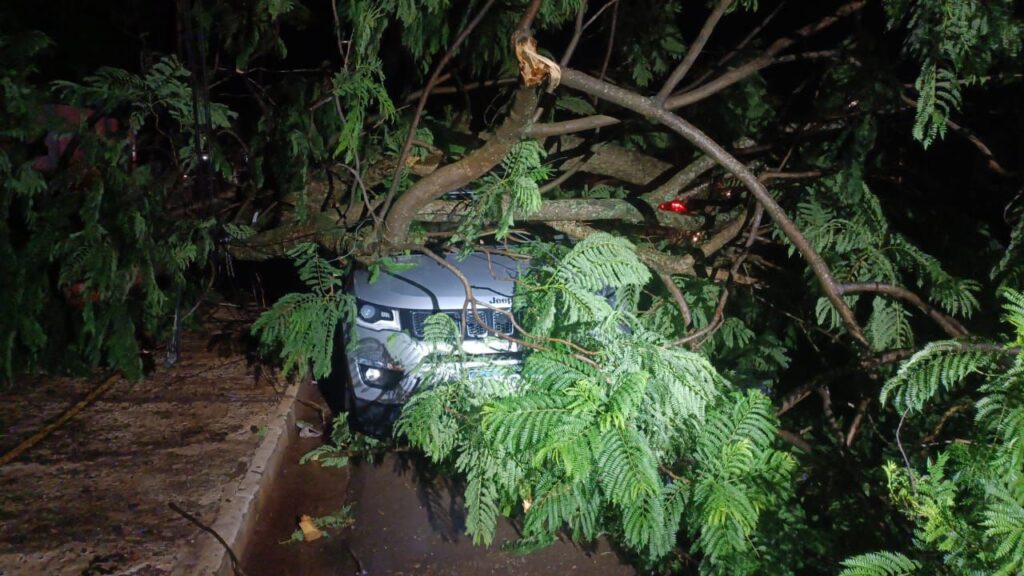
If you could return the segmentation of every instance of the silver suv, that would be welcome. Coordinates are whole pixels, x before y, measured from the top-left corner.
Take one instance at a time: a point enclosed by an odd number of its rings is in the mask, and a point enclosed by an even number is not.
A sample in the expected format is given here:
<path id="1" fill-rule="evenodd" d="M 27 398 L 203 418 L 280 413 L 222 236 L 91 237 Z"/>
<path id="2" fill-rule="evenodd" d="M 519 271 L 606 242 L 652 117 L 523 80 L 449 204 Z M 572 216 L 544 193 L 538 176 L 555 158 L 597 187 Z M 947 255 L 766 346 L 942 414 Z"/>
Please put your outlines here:
<path id="1" fill-rule="evenodd" d="M 358 270 L 352 275 L 350 290 L 356 299 L 357 315 L 355 326 L 338 327 L 332 374 L 322 389 L 327 399 L 342 399 L 353 429 L 376 436 L 388 436 L 404 404 L 422 382 L 415 369 L 433 349 L 424 339 L 424 322 L 435 313 L 448 314 L 462 330 L 462 355 L 448 355 L 460 370 L 492 370 L 519 365 L 522 353 L 517 345 L 490 332 L 475 319 L 467 304 L 463 284 L 451 271 L 423 254 L 395 258 L 399 264 L 412 265 L 409 269 L 399 272 L 382 272 L 373 284 L 367 270 Z M 470 283 L 475 299 L 496 309 L 478 305 L 478 316 L 497 333 L 511 336 L 516 332 L 509 314 L 500 311 L 511 311 L 514 281 L 524 265 L 509 257 L 481 252 L 474 252 L 461 260 L 453 253 L 444 258 L 460 271 Z"/>

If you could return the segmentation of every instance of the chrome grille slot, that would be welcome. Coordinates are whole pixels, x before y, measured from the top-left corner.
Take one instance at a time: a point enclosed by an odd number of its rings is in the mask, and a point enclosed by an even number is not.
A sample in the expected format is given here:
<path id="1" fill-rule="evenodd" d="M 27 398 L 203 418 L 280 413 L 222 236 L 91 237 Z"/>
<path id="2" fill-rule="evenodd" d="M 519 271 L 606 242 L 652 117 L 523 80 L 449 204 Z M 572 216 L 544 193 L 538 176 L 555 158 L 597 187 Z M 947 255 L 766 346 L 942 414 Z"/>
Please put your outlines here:
<path id="1" fill-rule="evenodd" d="M 411 332 L 414 337 L 422 339 L 424 335 L 424 325 L 427 318 L 436 313 L 443 313 L 449 316 L 456 324 L 461 326 L 462 310 L 428 311 L 410 311 L 409 316 L 411 320 Z M 498 334 L 511 335 L 514 330 L 513 323 L 507 314 L 480 307 L 476 310 L 481 320 L 494 329 Z M 467 320 L 464 331 L 466 339 L 480 339 L 490 335 L 486 328 L 477 321 L 471 310 L 467 309 L 466 314 Z"/>

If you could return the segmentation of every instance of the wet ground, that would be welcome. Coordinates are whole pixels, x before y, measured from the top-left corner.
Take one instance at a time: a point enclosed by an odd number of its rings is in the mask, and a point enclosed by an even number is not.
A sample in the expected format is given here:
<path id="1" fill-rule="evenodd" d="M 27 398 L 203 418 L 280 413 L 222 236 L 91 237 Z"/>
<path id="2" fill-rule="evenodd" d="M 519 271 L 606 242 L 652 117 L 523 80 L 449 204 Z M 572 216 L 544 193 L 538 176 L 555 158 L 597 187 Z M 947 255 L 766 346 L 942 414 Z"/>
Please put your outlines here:
<path id="1" fill-rule="evenodd" d="M 209 322 L 200 333 L 187 333 L 184 338 L 182 360 L 169 370 L 161 367 L 141 381 L 118 380 L 100 399 L 15 461 L 0 468 L 0 575 L 92 575 L 109 574 L 152 576 L 172 573 L 175 563 L 201 539 L 208 537 L 167 507 L 172 501 L 209 524 L 220 510 L 223 489 L 243 476 L 264 428 L 281 399 L 285 385 L 251 363 L 237 343 L 246 321 L 231 314 Z M 5 452 L 47 424 L 89 392 L 101 378 L 46 378 L 25 379 L 0 392 L 0 454 Z"/>
<path id="2" fill-rule="evenodd" d="M 118 380 L 102 397 L 17 460 L 0 468 L 0 576 L 73 575 L 159 576 L 190 573 L 181 568 L 211 537 L 169 509 L 172 501 L 208 525 L 213 523 L 246 473 L 287 385 L 266 368 L 253 363 L 240 342 L 250 320 L 233 313 L 214 313 L 202 330 L 184 335 L 182 360 L 170 369 L 159 367 L 142 381 Z M 634 574 L 603 541 L 590 551 L 563 541 L 527 557 L 502 552 L 501 543 L 517 538 L 514 525 L 501 523 L 493 547 L 477 547 L 464 534 L 463 491 L 407 454 L 392 454 L 374 463 L 353 464 L 341 470 L 298 464 L 300 456 L 321 443 L 320 439 L 303 439 L 292 427 L 280 467 L 269 483 L 269 494 L 248 541 L 243 563 L 247 576 L 354 575 L 362 568 L 369 575 Z M 0 392 L 0 453 L 5 453 L 84 397 L 102 378 L 27 378 Z M 280 544 L 294 532 L 299 515 L 321 516 L 335 512 L 350 503 L 356 524 L 334 536 L 310 543 Z M 323 402 L 311 387 L 303 387 L 306 394 L 295 408 L 297 418 L 322 426 L 321 415 L 313 406 Z"/>
<path id="3" fill-rule="evenodd" d="M 483 575 L 635 575 L 633 568 L 623 563 L 604 540 L 591 550 L 585 550 L 568 542 L 559 542 L 532 555 L 522 556 L 502 551 L 501 543 L 517 539 L 516 529 L 509 521 L 500 523 L 494 545 L 488 548 L 473 545 L 464 532 L 464 512 L 461 486 L 431 472 L 428 467 L 409 454 L 390 454 L 374 463 L 351 464 L 345 469 L 328 469 L 312 463 L 301 466 L 297 463 L 302 454 L 320 444 L 319 439 L 300 439 L 293 429 L 284 465 L 275 479 L 271 500 L 262 512 L 242 563 L 247 576 L 353 576 L 362 568 L 369 576 L 398 575 L 462 576 Z M 351 503 L 355 524 L 332 537 L 310 542 L 283 544 L 295 529 L 300 515 L 322 516 L 334 512 Z M 304 406 L 299 406 L 300 418 L 315 422 L 316 414 Z"/>

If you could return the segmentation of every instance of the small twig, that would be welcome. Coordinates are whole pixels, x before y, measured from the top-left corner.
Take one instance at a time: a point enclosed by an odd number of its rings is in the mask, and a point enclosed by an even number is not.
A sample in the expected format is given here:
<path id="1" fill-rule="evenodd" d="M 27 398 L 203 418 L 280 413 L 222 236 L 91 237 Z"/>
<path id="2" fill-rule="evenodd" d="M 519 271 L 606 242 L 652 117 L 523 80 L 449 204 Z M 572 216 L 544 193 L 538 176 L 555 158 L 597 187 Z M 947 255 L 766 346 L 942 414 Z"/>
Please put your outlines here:
<path id="1" fill-rule="evenodd" d="M 728 287 L 723 287 L 721 294 L 712 319 L 706 326 L 684 337 L 671 342 L 670 346 L 679 346 L 699 339 L 703 340 L 705 336 L 709 336 L 719 329 L 724 321 L 724 308 L 729 295 L 729 291 Z M 693 345 L 694 348 L 700 347 L 699 343 Z"/>
<path id="2" fill-rule="evenodd" d="M 465 93 L 470 91 L 502 85 L 515 84 L 519 82 L 518 76 L 513 77 L 502 78 L 464 83 L 460 86 L 437 86 L 431 91 L 431 95 L 453 94 L 461 92 Z M 420 89 L 407 95 L 404 100 L 409 103 L 416 101 L 422 96 L 424 90 Z M 439 82 L 443 82 L 450 78 L 451 74 L 443 74 Z"/>
<path id="3" fill-rule="evenodd" d="M 583 33 L 584 17 L 588 7 L 588 0 L 583 0 L 577 13 L 574 32 L 572 37 L 559 63 L 560 67 L 565 67 L 570 60 L 574 52 Z"/>
<path id="4" fill-rule="evenodd" d="M 916 496 L 917 493 L 914 475 L 914 471 L 902 444 L 900 436 L 902 426 L 909 411 L 909 408 L 902 413 L 897 429 L 896 427 L 895 437 L 896 443 L 904 461 L 910 481 L 912 490 Z"/>
<path id="5" fill-rule="evenodd" d="M 610 2 L 604 6 L 606 7 L 610 4 L 614 4 L 612 12 L 612 21 L 610 27 L 609 37 L 606 45 L 606 49 L 599 76 L 599 79 L 604 80 L 609 66 L 614 44 L 617 25 L 618 4 L 617 0 L 613 2 Z M 595 104 L 598 99 L 596 95 L 593 97 Z M 603 7 L 601 11 L 605 9 Z"/>
<path id="6" fill-rule="evenodd" d="M 586 162 L 581 157 L 574 164 L 557 177 L 539 187 L 540 194 L 543 194 L 559 186 L 580 171 L 585 166 Z"/>
<path id="7" fill-rule="evenodd" d="M 479 24 L 493 5 L 495 0 L 488 0 L 475 16 L 460 33 L 435 67 L 431 76 L 419 99 L 410 124 L 408 133 L 399 155 L 398 161 L 387 196 L 382 205 L 381 213 L 385 214 L 390 207 L 399 186 L 415 137 L 417 128 L 427 101 L 433 88 L 438 82 L 442 72 L 457 50 Z"/>
<path id="8" fill-rule="evenodd" d="M 857 411 L 853 419 L 846 435 L 845 444 L 848 447 L 852 446 L 854 440 L 860 429 L 864 417 L 872 401 L 872 397 L 869 396 L 862 399 L 857 408 Z"/>
<path id="9" fill-rule="evenodd" d="M 947 118 L 945 122 L 948 127 L 954 131 L 964 136 L 987 160 L 987 168 L 994 173 L 1002 177 L 1009 178 L 1014 177 L 1013 173 L 1006 170 L 997 160 L 992 150 L 969 129 Z M 905 94 L 901 92 L 900 99 L 904 102 L 916 108 L 917 103 Z"/>
<path id="10" fill-rule="evenodd" d="M 168 506 L 174 511 L 196 526 L 210 534 L 220 543 L 227 553 L 231 561 L 232 569 L 236 576 L 247 576 L 242 568 L 236 555 L 232 549 L 224 539 L 212 528 L 204 524 L 194 516 L 190 514 L 173 502 L 168 502 Z"/>
<path id="11" fill-rule="evenodd" d="M 798 434 L 784 429 L 780 428 L 776 430 L 777 435 L 785 441 L 807 454 L 811 454 L 813 450 L 812 446 Z"/>
<path id="12" fill-rule="evenodd" d="M 685 330 L 690 324 L 692 319 L 691 311 L 684 297 L 679 288 L 673 280 L 670 274 L 663 272 L 658 272 L 659 277 L 674 300 L 680 312 L 683 322 L 682 328 Z"/>
<path id="13" fill-rule="evenodd" d="M 0 466 L 10 463 L 54 432 L 109 390 L 114 383 L 118 382 L 121 378 L 120 373 L 114 373 L 106 378 L 98 385 L 84 398 L 67 410 L 56 420 L 31 436 L 0 457 Z"/>
<path id="14" fill-rule="evenodd" d="M 966 411 L 972 408 L 974 404 L 967 402 L 954 405 L 945 411 L 936 425 L 931 432 L 924 437 L 920 442 L 924 445 L 928 445 L 935 441 L 944 427 L 953 416 L 960 412 Z"/>
<path id="15" fill-rule="evenodd" d="M 617 7 L 618 0 L 609 0 L 590 18 L 589 18 L 583 26 L 583 30 L 585 30 L 591 26 L 600 16 L 600 15 L 610 7 L 615 6 Z"/>
<path id="16" fill-rule="evenodd" d="M 678 475 L 671 471 L 668 467 L 663 464 L 659 464 L 659 469 L 662 473 L 669 477 L 674 481 L 678 481 L 682 482 L 686 484 L 690 484 L 690 481 L 686 478 Z"/>
<path id="17" fill-rule="evenodd" d="M 701 84 L 716 71 L 719 70 L 730 61 L 738 54 L 745 49 L 748 44 L 768 25 L 787 3 L 784 0 L 775 7 L 760 24 L 755 27 L 731 50 L 723 56 L 710 68 L 696 79 L 681 90 L 682 93 L 690 90 Z"/>
<path id="18" fill-rule="evenodd" d="M 296 398 L 295 401 L 306 406 L 311 408 L 317 411 L 319 415 L 321 421 L 321 425 L 325 427 L 328 423 L 328 419 L 326 415 L 327 411 L 324 407 L 314 402 L 313 402 L 299 398 Z"/>
<path id="19" fill-rule="evenodd" d="M 914 348 L 903 348 L 901 349 L 891 350 L 872 358 L 866 358 L 863 364 L 867 368 L 876 368 L 883 365 L 893 363 L 908 358 L 918 351 Z"/>
<path id="20" fill-rule="evenodd" d="M 815 387 L 814 382 L 810 382 L 800 386 L 783 397 L 781 402 L 775 413 L 777 417 L 780 417 L 809 396 L 814 391 Z"/>
<path id="21" fill-rule="evenodd" d="M 442 257 L 426 247 L 418 245 L 406 245 L 401 248 L 418 251 L 427 256 L 456 276 L 463 286 L 465 294 L 465 299 L 463 307 L 463 315 L 468 307 L 475 321 L 489 333 L 502 339 L 539 351 L 547 351 L 546 347 L 499 332 L 479 316 L 478 305 L 502 313 L 509 318 L 516 330 L 528 338 L 562 344 L 578 352 L 575 357 L 593 366 L 598 366 L 595 362 L 585 356 L 594 356 L 595 352 L 585 349 L 572 342 L 557 338 L 535 336 L 523 330 L 514 317 L 508 310 L 498 308 L 492 305 L 478 301 L 474 295 L 472 287 L 467 277 L 456 267 Z"/>
<path id="22" fill-rule="evenodd" d="M 697 349 L 704 341 L 718 330 L 724 322 L 724 309 L 729 293 L 728 287 L 724 287 L 712 320 L 707 326 L 687 336 L 672 342 L 672 346 L 684 344 L 699 339 L 701 340 L 692 346 Z M 758 231 L 764 212 L 763 204 L 757 203 L 751 221 L 750 231 L 744 245 L 744 252 L 735 260 L 728 273 L 728 279 L 733 278 L 738 272 L 743 263 L 749 254 L 750 250 L 758 235 Z"/>
<path id="23" fill-rule="evenodd" d="M 844 440 L 844 436 L 842 428 L 836 419 L 832 404 L 830 390 L 826 385 L 816 387 L 816 391 L 821 399 L 823 412 L 826 418 L 837 437 L 839 444 L 843 446 Z"/>

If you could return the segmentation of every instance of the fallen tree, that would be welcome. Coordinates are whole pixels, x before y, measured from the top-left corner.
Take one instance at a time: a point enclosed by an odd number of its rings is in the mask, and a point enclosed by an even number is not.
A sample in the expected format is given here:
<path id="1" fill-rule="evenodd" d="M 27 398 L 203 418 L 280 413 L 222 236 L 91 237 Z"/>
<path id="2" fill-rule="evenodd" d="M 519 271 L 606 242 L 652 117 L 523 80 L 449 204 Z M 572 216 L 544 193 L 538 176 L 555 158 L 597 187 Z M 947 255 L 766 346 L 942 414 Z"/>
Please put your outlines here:
<path id="1" fill-rule="evenodd" d="M 327 377 L 338 323 L 353 311 L 340 279 L 355 266 L 385 267 L 395 255 L 418 252 L 450 270 L 466 289 L 466 309 L 480 321 L 472 285 L 440 253 L 486 246 L 536 261 L 517 288 L 517 342 L 530 350 L 519 394 L 489 397 L 444 381 L 415 398 L 401 424 L 412 445 L 466 478 L 467 526 L 475 541 L 490 542 L 499 511 L 523 519 L 523 548 L 541 546 L 563 531 L 582 541 L 610 533 L 638 564 L 679 573 L 833 573 L 845 557 L 843 575 L 1019 572 L 1020 461 L 1012 447 L 1015 421 L 991 411 L 1000 402 L 1015 414 L 1021 338 L 993 328 L 1000 306 L 1019 329 L 1022 249 L 1019 144 L 970 103 L 976 99 L 1018 121 L 1020 22 L 1011 2 L 829 2 L 806 6 L 733 0 L 711 2 L 542 1 L 453 3 L 431 0 L 421 5 L 399 2 L 217 4 L 178 2 L 179 38 L 133 71 L 106 68 L 72 82 L 38 65 L 47 38 L 0 27 L 0 51 L 14 63 L 0 72 L 7 115 L 0 119 L 0 172 L 4 188 L 0 262 L 12 277 L 0 290 L 5 375 L 45 366 L 114 367 L 133 377 L 143 374 L 139 341 L 165 340 L 238 262 L 292 258 L 308 288 L 269 304 L 256 332 L 290 367 Z M 97 112 L 67 134 L 38 111 L 56 100 Z M 524 247 L 509 237 L 518 225 L 542 232 Z M 131 137 L 106 132 L 103 118 L 121 118 Z M 32 168 L 47 140 L 49 172 Z M 591 298 L 596 290 L 614 290 L 616 306 Z M 544 241 L 548 232 L 570 236 L 573 246 Z M 310 34 L 318 21 L 331 23 L 332 35 Z M 960 190 L 982 188 L 973 206 Z M 953 476 L 971 478 L 971 486 L 952 486 Z M 977 426 L 960 416 L 975 407 Z"/>

